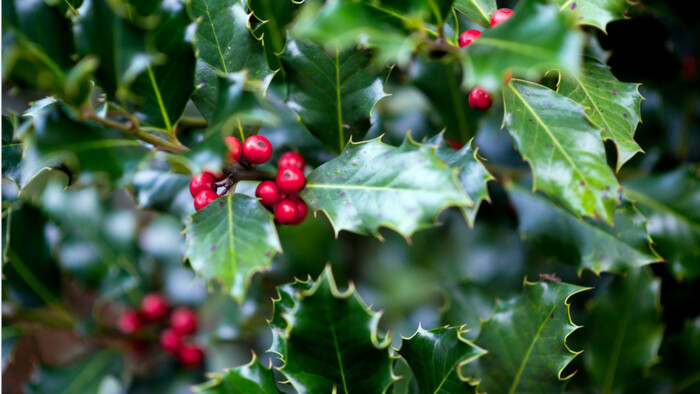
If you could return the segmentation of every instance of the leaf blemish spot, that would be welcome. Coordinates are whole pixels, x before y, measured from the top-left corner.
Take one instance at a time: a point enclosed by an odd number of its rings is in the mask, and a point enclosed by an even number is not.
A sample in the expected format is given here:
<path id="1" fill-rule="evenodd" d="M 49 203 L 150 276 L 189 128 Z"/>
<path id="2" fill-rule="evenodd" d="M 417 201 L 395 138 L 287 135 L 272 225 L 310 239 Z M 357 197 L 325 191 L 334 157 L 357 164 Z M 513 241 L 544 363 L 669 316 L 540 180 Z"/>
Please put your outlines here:
<path id="1" fill-rule="evenodd" d="M 214 252 L 216 249 L 216 245 L 212 245 L 210 249 L 211 252 Z"/>
<path id="2" fill-rule="evenodd" d="M 577 8 L 577 4 L 578 3 L 574 2 L 571 7 L 571 10 L 575 10 Z"/>

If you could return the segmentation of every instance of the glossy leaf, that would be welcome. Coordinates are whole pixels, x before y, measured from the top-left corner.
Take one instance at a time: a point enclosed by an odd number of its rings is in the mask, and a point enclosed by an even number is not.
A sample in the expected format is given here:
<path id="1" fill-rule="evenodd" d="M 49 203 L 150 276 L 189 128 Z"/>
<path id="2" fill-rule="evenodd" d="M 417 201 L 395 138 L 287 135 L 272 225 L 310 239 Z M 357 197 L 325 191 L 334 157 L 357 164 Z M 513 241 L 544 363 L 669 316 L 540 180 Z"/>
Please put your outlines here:
<path id="1" fill-rule="evenodd" d="M 151 168 L 138 171 L 133 177 L 132 182 L 134 189 L 136 201 L 141 208 L 147 208 L 154 209 L 158 211 L 171 213 L 179 217 L 184 217 L 194 212 L 193 201 L 188 188 L 191 177 L 187 175 L 173 172 L 168 169 Z"/>
<path id="2" fill-rule="evenodd" d="M 470 19 L 480 25 L 486 28 L 490 28 L 490 18 L 497 9 L 496 0 L 454 0 L 454 8 L 461 12 Z"/>
<path id="3" fill-rule="evenodd" d="M 193 97 L 194 103 L 205 118 L 209 121 L 213 115 L 219 93 L 219 80 L 216 76 L 220 73 L 226 74 L 247 69 L 250 78 L 261 81 L 264 91 L 274 75 L 268 67 L 264 49 L 262 43 L 252 35 L 249 29 L 249 17 L 242 4 L 237 1 L 217 0 L 193 0 L 191 4 L 192 17 L 201 19 L 195 35 L 195 45 L 198 55 L 195 74 L 195 83 L 199 86 Z"/>
<path id="4" fill-rule="evenodd" d="M 267 56 L 268 63 L 271 69 L 276 70 L 280 68 L 281 64 L 278 57 L 284 50 L 287 42 L 287 31 L 288 25 L 292 22 L 297 7 L 294 0 L 246 0 L 247 5 L 254 15 L 263 24 L 256 31 L 257 35 L 264 42 L 264 46 Z"/>
<path id="5" fill-rule="evenodd" d="M 464 79 L 463 84 L 465 88 L 470 89 L 477 85 L 484 87 L 487 91 L 495 92 L 502 86 L 505 75 L 510 71 L 513 76 L 536 80 L 545 72 L 552 69 L 558 69 L 573 73 L 579 72 L 581 54 L 583 47 L 583 35 L 577 28 L 572 18 L 558 12 L 556 6 L 542 3 L 536 0 L 528 0 L 515 10 L 515 15 L 497 27 L 486 31 L 463 52 Z"/>
<path id="6" fill-rule="evenodd" d="M 289 92 L 287 101 L 289 106 L 298 114 L 300 122 L 327 147 L 339 153 L 351 138 L 360 139 L 365 136 L 370 126 L 370 113 L 376 102 L 387 95 L 384 91 L 384 85 L 387 74 L 370 65 L 372 54 L 369 50 L 355 49 L 327 52 L 320 47 L 307 41 L 296 40 L 288 42 L 286 51 L 281 57 L 283 67 L 286 72 Z"/>
<path id="7" fill-rule="evenodd" d="M 511 393 L 520 392 L 562 392 L 569 377 L 562 377 L 562 371 L 578 353 L 571 351 L 566 344 L 566 337 L 579 328 L 571 322 L 568 299 L 573 295 L 587 289 L 566 283 L 540 282 L 532 283 L 526 282 L 523 294 L 508 301 L 498 301 L 493 315 L 483 323 L 479 338 L 474 342 L 489 352 L 478 360 L 478 376 L 481 380 L 478 386 L 478 391 Z"/>
<path id="8" fill-rule="evenodd" d="M 605 31 L 608 23 L 615 20 L 625 19 L 625 11 L 630 7 L 631 3 L 627 0 L 557 0 L 562 12 L 570 12 L 577 16 L 579 24 L 590 25 Z"/>
<path id="9" fill-rule="evenodd" d="M 23 162 L 22 161 L 23 149 L 22 144 L 14 140 L 14 124 L 13 120 L 6 116 L 2 116 L 2 176 L 12 180 L 18 184 L 21 175 Z"/>
<path id="10" fill-rule="evenodd" d="M 611 168 L 607 165 L 603 143 L 600 137 L 600 131 L 591 124 L 585 116 L 580 105 L 561 95 L 538 84 L 513 79 L 504 89 L 504 122 L 523 158 L 528 161 L 533 173 L 533 190 L 541 190 L 578 216 L 598 217 L 609 224 L 613 225 L 613 215 L 618 199 L 619 185 Z"/>
<path id="11" fill-rule="evenodd" d="M 194 271 L 203 278 L 220 282 L 239 303 L 243 301 L 253 275 L 257 272 L 267 270 L 275 254 L 282 251 L 271 215 L 256 199 L 236 193 L 222 196 L 191 216 L 185 229 L 186 237 L 185 256 L 189 261 Z"/>
<path id="12" fill-rule="evenodd" d="M 379 227 L 390 228 L 407 238 L 417 230 L 431 226 L 440 212 L 451 206 L 472 207 L 474 203 L 461 188 L 457 178 L 458 170 L 447 166 L 436 156 L 435 147 L 417 143 L 408 136 L 399 148 L 383 144 L 379 139 L 348 144 L 341 155 L 314 170 L 307 178 L 307 183 L 301 194 L 304 199 L 314 211 L 322 210 L 328 217 L 336 233 L 342 230 L 380 237 Z"/>
<path id="13" fill-rule="evenodd" d="M 329 266 L 323 272 L 310 289 L 300 292 L 296 295 L 297 303 L 293 311 L 283 315 L 287 322 L 287 327 L 281 338 L 284 342 L 284 365 L 280 370 L 299 393 L 337 392 L 342 393 L 383 393 L 395 379 L 392 372 L 392 362 L 389 352 L 390 336 L 381 337 L 378 331 L 379 313 L 372 312 L 357 294 L 353 286 L 344 292 L 339 292 Z"/>
<path id="14" fill-rule="evenodd" d="M 211 373 L 207 375 L 211 380 L 193 387 L 193 392 L 207 394 L 275 394 L 280 392 L 277 388 L 273 372 L 271 368 L 265 368 L 253 353 L 253 358 L 248 364 L 233 368 L 225 369 L 223 373 Z"/>
<path id="15" fill-rule="evenodd" d="M 669 264 L 669 268 L 678 279 L 692 280 L 700 277 L 700 210 L 700 175 L 696 169 L 682 167 L 676 170 L 663 174 L 633 180 L 625 184 L 624 194 L 636 202 L 636 206 L 649 220 L 648 228 L 654 242 L 654 247 Z"/>
<path id="16" fill-rule="evenodd" d="M 310 277 L 304 281 L 297 279 L 292 283 L 288 283 L 277 287 L 277 298 L 273 299 L 273 309 L 272 316 L 268 321 L 272 331 L 273 340 L 269 352 L 275 353 L 282 360 L 286 350 L 286 341 L 284 340 L 289 324 L 285 317 L 291 314 L 295 309 L 299 300 L 302 291 L 308 291 L 314 284 Z"/>
<path id="17" fill-rule="evenodd" d="M 645 267 L 629 271 L 625 276 L 620 276 L 602 287 L 592 302 L 587 313 L 585 331 L 588 341 L 584 355 L 584 364 L 596 387 L 603 392 L 611 392 L 624 387 L 639 378 L 657 359 L 657 353 L 663 337 L 663 328 L 661 324 L 660 295 L 660 280 L 652 277 Z"/>
<path id="18" fill-rule="evenodd" d="M 421 393 L 459 393 L 476 391 L 466 382 L 467 378 L 462 375 L 462 368 L 467 364 L 482 356 L 487 352 L 462 337 L 464 327 L 444 327 L 426 331 L 419 327 L 415 334 L 409 338 L 404 338 L 399 353 L 409 365 L 418 384 Z"/>
<path id="19" fill-rule="evenodd" d="M 617 170 L 638 152 L 643 152 L 641 148 L 634 140 L 634 134 L 640 119 L 640 108 L 642 97 L 638 90 L 639 84 L 619 82 L 606 65 L 593 57 L 585 57 L 581 76 L 569 73 L 562 73 L 557 89 L 559 93 L 568 97 L 582 105 L 586 114 L 591 122 L 601 129 L 603 139 L 614 141 L 618 149 Z"/>
<path id="20" fill-rule="evenodd" d="M 62 368 L 51 367 L 42 365 L 33 374 L 26 392 L 33 394 L 77 393 L 98 392 L 107 385 L 106 381 L 118 378 L 122 372 L 122 365 L 121 358 L 117 353 L 102 351 L 89 356 L 72 365 Z"/>
<path id="21" fill-rule="evenodd" d="M 163 21 L 154 29 L 150 38 L 152 44 L 158 51 L 166 56 L 164 64 L 150 67 L 135 80 L 132 90 L 144 100 L 140 103 L 136 115 L 140 120 L 149 125 L 172 132 L 184 110 L 195 87 L 194 79 L 195 63 L 194 50 L 192 40 L 192 30 L 196 27 L 190 19 L 184 2 L 173 1 L 161 4 L 159 16 Z"/>
<path id="22" fill-rule="evenodd" d="M 542 254 L 556 257 L 562 262 L 574 265 L 579 273 L 587 268 L 597 274 L 604 272 L 620 273 L 628 269 L 645 265 L 662 260 L 651 247 L 651 239 L 647 230 L 647 221 L 628 200 L 623 200 L 616 210 L 614 218 L 615 227 L 586 218 L 580 219 L 548 198 L 538 193 L 533 193 L 519 185 L 511 183 L 506 186 L 511 200 L 514 204 L 517 212 L 520 232 L 523 237 L 534 244 Z"/>

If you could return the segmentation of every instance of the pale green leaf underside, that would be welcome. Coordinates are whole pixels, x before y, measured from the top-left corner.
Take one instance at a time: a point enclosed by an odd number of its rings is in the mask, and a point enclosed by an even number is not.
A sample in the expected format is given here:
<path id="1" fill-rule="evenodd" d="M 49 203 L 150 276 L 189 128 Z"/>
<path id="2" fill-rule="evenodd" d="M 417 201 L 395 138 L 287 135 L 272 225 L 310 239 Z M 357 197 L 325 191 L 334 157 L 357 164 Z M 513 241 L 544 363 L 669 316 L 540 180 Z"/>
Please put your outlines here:
<path id="1" fill-rule="evenodd" d="M 562 12 L 571 12 L 577 17 L 578 23 L 586 25 L 594 26 L 604 31 L 606 30 L 606 26 L 609 22 L 625 18 L 625 11 L 630 5 L 629 0 L 557 0 Z"/>
<path id="2" fill-rule="evenodd" d="M 378 236 L 380 227 L 390 228 L 407 237 L 418 230 L 430 226 L 440 212 L 449 207 L 471 207 L 475 204 L 462 189 L 457 180 L 457 169 L 449 167 L 436 156 L 435 147 L 419 144 L 407 137 L 400 147 L 385 145 L 378 139 L 357 143 L 348 144 L 340 156 L 317 168 L 307 178 L 307 184 L 301 195 L 314 211 L 322 210 L 328 217 L 337 233 L 342 230 Z"/>
<path id="3" fill-rule="evenodd" d="M 593 57 L 585 57 L 582 73 L 578 76 L 570 73 L 562 73 L 557 91 L 561 94 L 570 98 L 583 106 L 586 114 L 593 124 L 600 128 L 604 139 L 614 141 L 618 149 L 617 170 L 638 152 L 644 152 L 634 139 L 634 134 L 637 126 L 641 119 L 640 108 L 642 97 L 638 90 L 639 84 L 621 82 L 615 78 L 606 65 Z"/>
<path id="4" fill-rule="evenodd" d="M 534 177 L 532 189 L 541 190 L 579 216 L 599 218 L 612 225 L 618 198 L 619 185 L 611 168 L 607 165 L 605 151 L 599 130 L 588 121 L 581 106 L 573 101 L 541 85 L 514 79 L 504 89 L 504 122 L 524 159 L 529 162 Z"/>
<path id="5" fill-rule="evenodd" d="M 455 0 L 453 6 L 460 12 L 476 23 L 486 28 L 490 28 L 490 18 L 497 9 L 496 0 Z"/>
<path id="6" fill-rule="evenodd" d="M 281 252 L 281 247 L 271 215 L 256 199 L 240 194 L 228 194 L 219 198 L 190 217 L 190 221 L 185 229 L 186 237 L 185 256 L 189 261 L 194 271 L 200 276 L 208 280 L 216 280 L 222 283 L 237 301 L 242 302 L 244 298 L 252 277 L 256 272 L 268 269 L 272 259 L 277 252 Z"/>

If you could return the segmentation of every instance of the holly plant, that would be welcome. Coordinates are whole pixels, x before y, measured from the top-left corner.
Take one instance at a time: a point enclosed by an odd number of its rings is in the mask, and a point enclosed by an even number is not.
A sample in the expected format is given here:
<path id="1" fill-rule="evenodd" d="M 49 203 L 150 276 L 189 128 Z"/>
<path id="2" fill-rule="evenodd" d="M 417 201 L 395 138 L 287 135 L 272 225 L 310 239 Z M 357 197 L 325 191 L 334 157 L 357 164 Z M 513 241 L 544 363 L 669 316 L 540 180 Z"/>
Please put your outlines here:
<path id="1" fill-rule="evenodd" d="M 697 15 L 674 2 L 613 0 L 7 0 L 2 2 L 2 393 L 528 393 L 689 393 L 700 392 L 700 115 L 697 65 L 700 31 Z"/>

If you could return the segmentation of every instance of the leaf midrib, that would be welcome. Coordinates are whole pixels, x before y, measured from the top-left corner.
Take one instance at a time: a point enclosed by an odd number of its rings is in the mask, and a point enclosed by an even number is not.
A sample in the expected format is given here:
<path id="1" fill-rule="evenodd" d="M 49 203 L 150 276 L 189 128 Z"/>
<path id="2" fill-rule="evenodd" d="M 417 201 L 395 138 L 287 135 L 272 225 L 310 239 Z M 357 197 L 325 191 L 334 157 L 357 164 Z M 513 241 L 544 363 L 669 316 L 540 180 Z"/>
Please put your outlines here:
<path id="1" fill-rule="evenodd" d="M 675 217 L 685 223 L 695 231 L 700 233 L 700 223 L 698 223 L 689 218 L 670 206 L 644 193 L 626 186 L 625 191 L 631 199 L 658 210 L 663 211 Z"/>
<path id="2" fill-rule="evenodd" d="M 343 386 L 343 389 L 346 394 L 349 392 L 347 386 L 344 368 L 338 342 L 337 336 L 335 330 L 334 320 L 332 318 L 328 301 L 323 303 L 324 309 L 328 323 L 332 338 L 336 356 L 338 362 L 339 368 L 339 373 L 340 373 Z"/>
<path id="3" fill-rule="evenodd" d="M 614 382 L 615 374 L 625 335 L 631 312 L 630 308 L 626 308 L 622 323 L 618 328 L 613 346 L 613 351 L 610 358 L 602 390 L 603 393 L 610 393 Z"/>
<path id="4" fill-rule="evenodd" d="M 216 42 L 216 46 L 220 56 L 222 63 L 224 73 L 228 73 L 226 65 L 224 56 L 221 50 L 220 44 L 218 38 L 218 37 L 211 15 L 209 8 L 209 2 L 208 0 L 204 0 L 203 3 L 205 4 L 207 16 Z"/>
<path id="5" fill-rule="evenodd" d="M 93 360 L 86 368 L 82 370 L 79 374 L 68 386 L 62 393 L 79 393 L 78 388 L 83 388 L 85 382 L 94 372 L 94 375 L 108 364 L 111 358 L 110 354 L 104 353 L 99 356 L 97 360 Z M 76 389 L 72 389 L 76 386 Z"/>
<path id="6" fill-rule="evenodd" d="M 235 283 L 235 277 L 237 270 L 237 255 L 235 247 L 234 234 L 234 216 L 232 207 L 231 202 L 233 197 L 230 194 L 227 198 L 228 219 L 229 241 L 230 258 L 231 268 L 231 279 L 232 283 Z"/>

